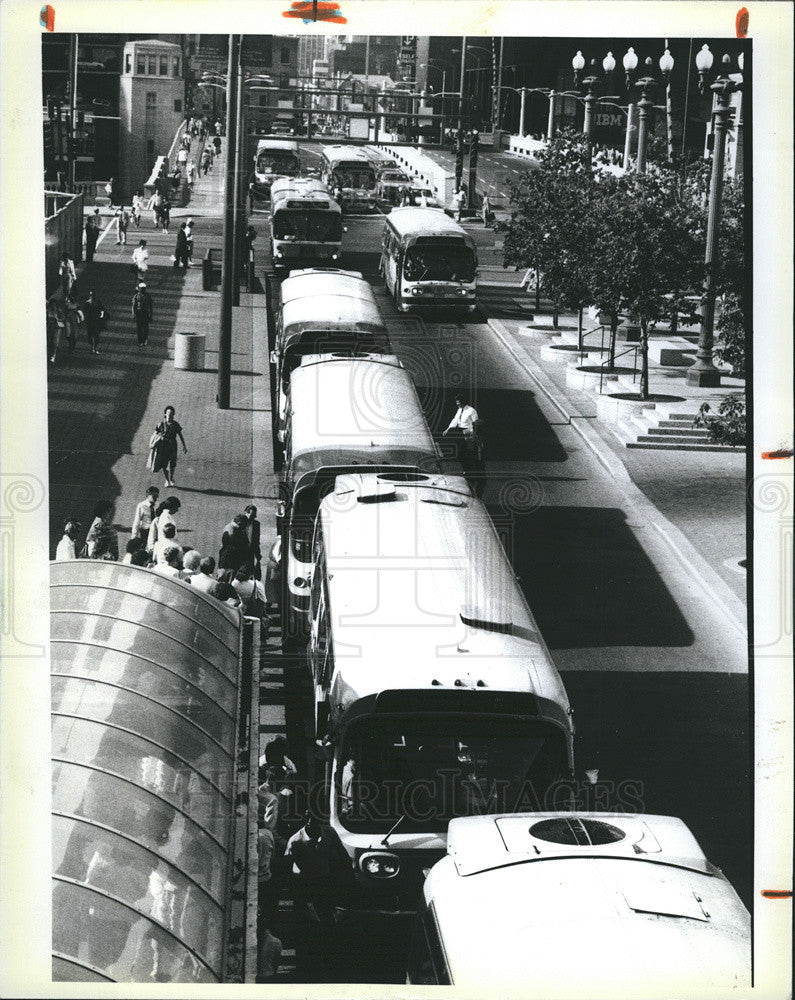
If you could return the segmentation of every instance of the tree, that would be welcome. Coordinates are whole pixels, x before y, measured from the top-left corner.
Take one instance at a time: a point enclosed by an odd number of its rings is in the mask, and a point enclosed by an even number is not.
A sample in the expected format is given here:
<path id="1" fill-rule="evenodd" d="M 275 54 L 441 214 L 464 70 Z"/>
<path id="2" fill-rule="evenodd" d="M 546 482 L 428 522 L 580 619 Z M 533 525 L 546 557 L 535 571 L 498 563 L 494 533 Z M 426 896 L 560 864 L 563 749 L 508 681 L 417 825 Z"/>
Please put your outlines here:
<path id="1" fill-rule="evenodd" d="M 511 202 L 516 208 L 510 221 L 500 227 L 505 232 L 504 265 L 533 269 L 540 277 L 540 286 L 552 301 L 556 312 L 563 308 L 580 309 L 589 302 L 590 292 L 586 278 L 594 241 L 598 238 L 592 204 L 595 192 L 595 178 L 590 166 L 589 148 L 582 135 L 567 129 L 556 137 L 537 155 L 537 168 L 527 171 L 517 184 L 511 184 Z M 582 348 L 582 328 L 580 323 L 580 348 Z"/>

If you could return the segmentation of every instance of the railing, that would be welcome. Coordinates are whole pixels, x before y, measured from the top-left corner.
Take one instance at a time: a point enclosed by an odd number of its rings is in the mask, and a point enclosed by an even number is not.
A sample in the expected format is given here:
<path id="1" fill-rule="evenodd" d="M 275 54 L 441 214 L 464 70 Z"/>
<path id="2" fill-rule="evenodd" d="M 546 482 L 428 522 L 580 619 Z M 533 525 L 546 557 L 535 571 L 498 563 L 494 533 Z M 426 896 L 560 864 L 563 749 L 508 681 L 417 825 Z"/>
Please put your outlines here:
<path id="1" fill-rule="evenodd" d="M 607 363 L 603 362 L 600 366 L 602 370 L 600 374 L 599 393 L 602 393 L 603 382 L 605 373 L 608 368 L 615 367 L 615 362 L 621 357 L 630 353 L 634 353 L 633 364 L 633 386 L 635 382 L 637 374 L 637 357 L 639 348 L 639 344 L 634 344 L 618 354 L 614 355 L 612 366 L 609 358 Z"/>
<path id="2" fill-rule="evenodd" d="M 592 334 L 600 333 L 600 345 L 599 349 L 602 354 L 607 348 L 605 346 L 605 332 L 607 328 L 604 324 L 598 326 L 583 332 L 581 342 L 579 354 L 580 356 L 580 364 L 582 364 L 586 353 L 588 353 L 586 346 L 586 338 Z"/>

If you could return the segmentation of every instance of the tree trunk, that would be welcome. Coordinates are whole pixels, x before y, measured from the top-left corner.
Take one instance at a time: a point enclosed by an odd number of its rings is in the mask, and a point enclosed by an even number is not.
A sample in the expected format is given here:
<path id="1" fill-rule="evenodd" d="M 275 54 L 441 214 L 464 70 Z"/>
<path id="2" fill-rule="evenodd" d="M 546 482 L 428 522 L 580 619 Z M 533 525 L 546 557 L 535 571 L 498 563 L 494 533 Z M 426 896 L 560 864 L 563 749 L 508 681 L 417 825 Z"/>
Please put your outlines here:
<path id="1" fill-rule="evenodd" d="M 558 321 L 559 317 L 557 305 L 553 305 L 552 315 L 553 317 L 553 328 L 556 329 L 558 328 Z"/>
<path id="2" fill-rule="evenodd" d="M 538 265 L 536 265 L 535 282 L 535 309 L 537 313 L 540 311 L 540 276 L 538 268 Z"/>
<path id="3" fill-rule="evenodd" d="M 648 348 L 648 330 L 647 321 L 641 317 L 640 323 L 641 327 L 640 347 L 641 351 L 641 373 L 640 394 L 642 400 L 647 400 L 649 396 Z"/>
<path id="4" fill-rule="evenodd" d="M 615 367 L 615 355 L 618 320 L 618 316 L 615 312 L 611 314 L 609 348 L 609 368 L 612 369 Z"/>
<path id="5" fill-rule="evenodd" d="M 581 305 L 578 309 L 578 348 L 582 362 L 582 356 L 584 348 L 583 337 L 583 310 Z"/>

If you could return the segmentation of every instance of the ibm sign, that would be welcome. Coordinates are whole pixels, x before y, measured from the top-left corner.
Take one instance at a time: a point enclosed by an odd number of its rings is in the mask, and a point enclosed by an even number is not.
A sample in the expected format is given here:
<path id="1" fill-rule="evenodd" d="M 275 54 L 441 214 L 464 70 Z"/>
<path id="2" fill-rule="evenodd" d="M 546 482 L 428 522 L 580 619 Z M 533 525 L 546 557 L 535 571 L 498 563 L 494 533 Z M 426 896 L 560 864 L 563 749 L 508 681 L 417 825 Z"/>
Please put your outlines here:
<path id="1" fill-rule="evenodd" d="M 612 145 L 621 145 L 624 140 L 626 125 L 626 116 L 619 111 L 609 111 L 595 108 L 593 115 L 593 130 L 596 141 Z"/>

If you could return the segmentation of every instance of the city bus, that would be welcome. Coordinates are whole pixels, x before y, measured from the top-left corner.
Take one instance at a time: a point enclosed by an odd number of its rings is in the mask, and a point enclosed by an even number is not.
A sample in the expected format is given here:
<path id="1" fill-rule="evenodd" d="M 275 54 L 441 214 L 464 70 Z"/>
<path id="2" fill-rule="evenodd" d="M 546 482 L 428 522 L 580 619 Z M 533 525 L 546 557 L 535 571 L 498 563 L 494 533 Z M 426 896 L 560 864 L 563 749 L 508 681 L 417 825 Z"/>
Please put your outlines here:
<path id="1" fill-rule="evenodd" d="M 302 356 L 333 351 L 337 353 L 387 352 L 391 350 L 387 331 L 370 285 L 359 272 L 330 269 L 309 268 L 292 272 L 281 284 L 281 306 L 276 319 L 274 363 L 278 389 L 277 428 L 279 439 L 283 441 L 286 415 L 286 395 L 292 370 L 299 364 Z"/>
<path id="2" fill-rule="evenodd" d="M 387 288 L 400 311 L 406 311 L 413 306 L 461 306 L 472 312 L 476 305 L 477 254 L 473 239 L 442 210 L 437 208 L 403 207 L 393 209 L 386 218 L 379 267 Z"/>
<path id="3" fill-rule="evenodd" d="M 259 139 L 254 159 L 254 170 L 249 186 L 250 198 L 253 203 L 269 199 L 271 186 L 277 176 L 297 176 L 300 172 L 300 159 L 298 142 L 291 139 L 273 137 Z"/>
<path id="4" fill-rule="evenodd" d="M 319 263 L 338 262 L 341 255 L 342 223 L 340 206 L 332 199 L 326 186 L 319 180 L 312 178 L 278 177 L 271 185 L 271 216 L 270 223 L 272 260 L 276 270 L 288 270 L 295 264 Z"/>
<path id="5" fill-rule="evenodd" d="M 343 210 L 376 211 L 376 172 L 371 158 L 360 147 L 341 145 L 323 146 L 321 157 L 321 178 L 336 197 Z"/>
<path id="6" fill-rule="evenodd" d="M 532 995 L 613 997 L 648 996 L 726 997 L 749 989 L 751 966 L 750 916 L 738 895 L 721 871 L 709 862 L 684 822 L 674 817 L 620 813 L 553 813 L 532 816 L 512 814 L 453 819 L 448 827 L 447 855 L 432 867 L 424 883 L 422 905 L 416 919 L 408 957 L 407 983 L 420 985 L 439 984 L 465 987 L 477 995 L 510 996 L 519 984 L 532 984 Z"/>
<path id="7" fill-rule="evenodd" d="M 284 438 L 285 452 L 284 480 L 287 505 L 284 515 L 282 552 L 288 554 L 283 561 L 286 577 L 285 634 L 298 639 L 305 635 L 308 622 L 309 588 L 313 570 L 311 553 L 314 522 L 321 498 L 332 489 L 339 474 L 364 467 L 400 475 L 440 471 L 439 454 L 426 422 L 411 376 L 394 355 L 368 354 L 352 357 L 334 353 L 304 356 L 291 375 L 288 387 Z"/>
<path id="8" fill-rule="evenodd" d="M 422 872 L 444 855 L 448 823 L 454 816 L 540 810 L 572 776 L 574 723 L 564 686 L 522 593 L 484 505 L 470 493 L 464 479 L 452 475 L 367 473 L 338 476 L 333 491 L 320 502 L 313 540 L 308 661 L 314 687 L 315 730 L 327 752 L 326 775 L 329 818 L 352 862 L 359 890 L 351 908 L 401 913 L 416 907 L 421 897 Z"/>

